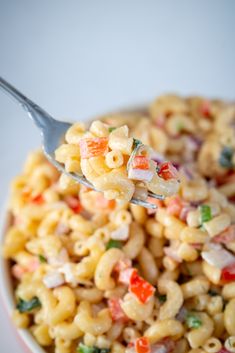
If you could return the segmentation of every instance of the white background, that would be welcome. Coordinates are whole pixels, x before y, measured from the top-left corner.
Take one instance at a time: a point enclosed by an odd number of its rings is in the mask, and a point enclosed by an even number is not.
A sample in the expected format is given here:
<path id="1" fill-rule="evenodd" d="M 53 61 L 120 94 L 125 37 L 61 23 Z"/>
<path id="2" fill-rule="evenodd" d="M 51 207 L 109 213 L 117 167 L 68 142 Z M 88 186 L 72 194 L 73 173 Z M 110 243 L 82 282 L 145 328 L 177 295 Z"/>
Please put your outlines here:
<path id="1" fill-rule="evenodd" d="M 72 120 L 81 120 L 120 106 L 146 101 L 163 92 L 178 92 L 184 94 L 197 93 L 231 99 L 235 99 L 235 39 L 235 0 L 161 0 L 119 0 L 115 1 L 85 0 L 0 0 L 0 74 L 49 112 L 56 118 Z M 0 91 L 0 200 L 1 206 L 5 198 L 11 178 L 18 173 L 28 151 L 39 146 L 40 140 L 37 130 L 24 112 Z M 0 305 L 0 353 L 22 353 L 23 349 L 19 345 Z"/>

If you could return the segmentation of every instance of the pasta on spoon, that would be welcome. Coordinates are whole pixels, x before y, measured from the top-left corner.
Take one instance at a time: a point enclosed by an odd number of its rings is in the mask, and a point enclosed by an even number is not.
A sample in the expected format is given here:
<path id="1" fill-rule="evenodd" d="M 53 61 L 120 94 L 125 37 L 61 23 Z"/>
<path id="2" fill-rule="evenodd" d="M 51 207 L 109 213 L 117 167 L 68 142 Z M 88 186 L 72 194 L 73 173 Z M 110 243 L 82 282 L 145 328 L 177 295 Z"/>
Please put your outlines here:
<path id="1" fill-rule="evenodd" d="M 66 143 L 61 145 L 55 152 L 55 157 L 57 161 L 65 165 L 66 171 L 84 175 L 94 186 L 96 190 L 103 192 L 105 198 L 109 200 L 116 199 L 125 201 L 129 201 L 134 197 L 139 199 L 146 200 L 148 196 L 148 191 L 164 196 L 170 196 L 177 193 L 179 186 L 179 176 L 177 170 L 171 162 L 164 162 L 158 163 L 153 159 L 154 155 L 154 150 L 140 141 L 130 136 L 128 126 L 113 127 L 98 120 L 91 123 L 90 130 L 85 130 L 85 126 L 81 123 L 76 123 L 69 128 L 65 136 Z"/>

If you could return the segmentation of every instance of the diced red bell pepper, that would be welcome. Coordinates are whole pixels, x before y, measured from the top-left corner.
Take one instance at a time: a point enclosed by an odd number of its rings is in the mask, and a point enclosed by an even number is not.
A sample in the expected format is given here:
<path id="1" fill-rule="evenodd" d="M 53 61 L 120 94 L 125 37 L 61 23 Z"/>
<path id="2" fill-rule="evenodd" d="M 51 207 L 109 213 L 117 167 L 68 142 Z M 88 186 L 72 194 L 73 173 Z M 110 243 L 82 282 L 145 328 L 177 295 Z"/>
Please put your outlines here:
<path id="1" fill-rule="evenodd" d="M 162 163 L 159 168 L 158 175 L 165 180 L 178 179 L 178 172 L 176 168 L 169 162 L 164 162 L 166 163 Z"/>
<path id="2" fill-rule="evenodd" d="M 210 101 L 206 100 L 204 100 L 201 105 L 200 108 L 200 112 L 203 116 L 207 118 L 210 117 L 211 113 L 211 106 Z"/>
<path id="3" fill-rule="evenodd" d="M 141 338 L 137 338 L 135 342 L 135 349 L 136 353 L 150 353 L 150 343 L 148 338 L 146 337 L 139 337 Z"/>
<path id="4" fill-rule="evenodd" d="M 107 209 L 111 210 L 115 208 L 116 204 L 116 201 L 114 200 L 108 200 L 104 197 L 102 193 L 97 193 L 97 196 L 95 201 L 96 205 L 96 207 L 100 208 L 101 209 Z"/>
<path id="5" fill-rule="evenodd" d="M 235 241 L 235 224 L 234 224 L 230 226 L 224 231 L 218 235 L 214 237 L 213 238 L 213 242 L 225 244 L 227 244 L 231 242 Z"/>
<path id="6" fill-rule="evenodd" d="M 140 302 L 145 303 L 152 297 L 155 291 L 155 289 L 150 283 L 146 281 L 138 275 L 137 271 L 133 271 L 130 278 L 129 287 L 129 291 L 137 297 Z"/>
<path id="7" fill-rule="evenodd" d="M 77 197 L 69 195 L 65 196 L 64 200 L 66 203 L 74 213 L 78 214 L 79 213 L 82 211 L 82 207 L 80 201 Z"/>
<path id="8" fill-rule="evenodd" d="M 178 195 L 177 196 L 170 198 L 170 200 L 168 202 L 167 207 L 166 209 L 168 214 L 178 217 L 180 216 L 182 209 L 184 206 L 184 204 Z"/>
<path id="9" fill-rule="evenodd" d="M 125 322 L 129 321 L 128 317 L 126 316 L 121 307 L 120 302 L 120 298 L 112 298 L 108 300 L 108 305 L 111 315 L 113 321 Z"/>
<path id="10" fill-rule="evenodd" d="M 105 155 L 108 151 L 108 138 L 106 137 L 98 137 L 94 138 L 85 138 L 80 140 L 79 142 L 81 158 L 89 158 L 94 157 L 101 156 Z"/>
<path id="11" fill-rule="evenodd" d="M 40 205 L 44 203 L 45 201 L 45 200 L 42 194 L 39 194 L 35 196 L 30 199 L 30 203 L 31 202 L 35 204 Z"/>
<path id="12" fill-rule="evenodd" d="M 132 168 L 135 169 L 147 170 L 150 169 L 150 163 L 148 158 L 144 156 L 135 156 L 133 159 L 132 164 Z"/>
<path id="13" fill-rule="evenodd" d="M 221 278 L 222 281 L 229 282 L 235 281 L 235 263 L 222 269 Z"/>
<path id="14" fill-rule="evenodd" d="M 127 268 L 123 270 L 122 270 L 119 275 L 118 281 L 121 283 L 129 285 L 130 283 L 131 278 L 135 272 L 135 274 L 137 274 L 137 270 L 133 268 Z"/>

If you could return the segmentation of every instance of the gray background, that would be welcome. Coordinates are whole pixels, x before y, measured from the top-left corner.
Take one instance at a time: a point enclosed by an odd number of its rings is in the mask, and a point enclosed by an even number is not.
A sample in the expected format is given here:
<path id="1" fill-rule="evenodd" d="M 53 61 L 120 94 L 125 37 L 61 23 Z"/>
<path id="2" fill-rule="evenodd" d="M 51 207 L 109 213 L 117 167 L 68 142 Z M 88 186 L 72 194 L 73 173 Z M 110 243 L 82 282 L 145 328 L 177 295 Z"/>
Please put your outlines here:
<path id="1" fill-rule="evenodd" d="M 231 0 L 174 0 L 170 1 L 144 0 L 93 1 L 45 0 L 0 0 L 0 74 L 56 117 L 61 119 L 76 120 L 84 119 L 117 107 L 148 101 L 158 94 L 171 91 L 186 94 L 197 93 L 231 99 L 235 97 L 235 75 L 234 71 L 235 55 L 235 1 Z M 35 128 L 24 112 L 7 97 L 0 92 L 0 200 L 1 206 L 6 196 L 10 179 L 19 171 L 28 151 L 39 146 L 40 138 Z M 0 305 L 0 353 L 22 353 L 23 349 L 19 345 Z"/>

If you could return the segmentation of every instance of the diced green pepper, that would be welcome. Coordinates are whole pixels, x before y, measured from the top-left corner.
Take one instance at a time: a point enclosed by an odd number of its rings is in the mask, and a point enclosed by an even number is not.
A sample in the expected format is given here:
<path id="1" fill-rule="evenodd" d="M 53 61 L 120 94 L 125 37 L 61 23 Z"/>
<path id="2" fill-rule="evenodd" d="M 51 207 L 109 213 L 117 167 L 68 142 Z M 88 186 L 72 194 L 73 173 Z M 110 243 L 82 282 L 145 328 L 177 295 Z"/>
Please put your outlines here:
<path id="1" fill-rule="evenodd" d="M 122 248 L 122 244 L 123 245 L 121 241 L 111 239 L 107 244 L 106 247 L 107 250 L 113 248 L 120 248 L 118 249 Z"/>
<path id="2" fill-rule="evenodd" d="M 201 319 L 194 313 L 188 313 L 186 319 L 186 323 L 189 329 L 190 328 L 197 328 L 201 327 L 202 323 Z"/>
<path id="3" fill-rule="evenodd" d="M 206 205 L 201 205 L 200 208 L 200 214 L 201 222 L 202 224 L 211 220 L 212 218 L 211 210 L 210 206 Z"/>

